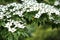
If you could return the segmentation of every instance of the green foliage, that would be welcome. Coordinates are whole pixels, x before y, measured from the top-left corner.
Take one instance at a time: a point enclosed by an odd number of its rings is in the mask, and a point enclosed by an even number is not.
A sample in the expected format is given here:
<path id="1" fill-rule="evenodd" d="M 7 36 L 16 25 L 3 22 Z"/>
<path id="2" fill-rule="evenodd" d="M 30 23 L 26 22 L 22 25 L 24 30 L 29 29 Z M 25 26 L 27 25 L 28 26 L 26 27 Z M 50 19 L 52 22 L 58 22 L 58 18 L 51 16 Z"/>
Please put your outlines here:
<path id="1" fill-rule="evenodd" d="M 24 19 L 26 20 L 27 24 L 31 24 L 33 22 L 34 18 L 34 15 L 39 11 L 33 11 L 29 12 L 24 12 Z"/>
<path id="2" fill-rule="evenodd" d="M 5 4 L 3 5 L 14 2 L 18 2 L 18 0 L 0 0 L 0 4 Z"/>

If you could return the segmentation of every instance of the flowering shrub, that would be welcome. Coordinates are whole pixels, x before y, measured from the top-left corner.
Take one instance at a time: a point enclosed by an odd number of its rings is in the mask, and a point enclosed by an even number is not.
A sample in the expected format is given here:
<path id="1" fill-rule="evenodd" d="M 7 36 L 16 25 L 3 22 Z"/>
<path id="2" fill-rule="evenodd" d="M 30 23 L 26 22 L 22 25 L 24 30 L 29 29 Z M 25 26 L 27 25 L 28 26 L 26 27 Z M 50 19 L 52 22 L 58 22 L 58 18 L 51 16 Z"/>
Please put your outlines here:
<path id="1" fill-rule="evenodd" d="M 51 5 L 50 3 L 48 4 L 40 1 L 40 2 L 36 0 L 20 0 L 24 2 L 22 3 L 21 4 L 16 2 L 5 5 L 0 5 L 0 33 L 1 31 L 0 36 L 1 36 L 0 39 L 3 40 L 23 40 L 24 38 L 32 36 L 31 35 L 32 30 L 33 31 L 35 27 L 37 27 L 41 25 L 45 25 L 43 26 L 47 25 L 51 25 L 52 28 L 55 28 L 56 25 L 59 25 L 56 27 L 59 27 L 60 25 L 59 26 L 60 22 L 60 8 L 57 6 L 60 5 L 59 1 L 57 1 L 57 0 L 53 2 L 55 3 Z M 54 25 L 55 23 L 55 27 Z M 47 0 L 45 0 L 45 1 L 46 1 Z M 57 7 L 58 7 L 58 8 L 57 9 Z M 3 36 L 2 37 L 2 35 L 3 35 Z"/>

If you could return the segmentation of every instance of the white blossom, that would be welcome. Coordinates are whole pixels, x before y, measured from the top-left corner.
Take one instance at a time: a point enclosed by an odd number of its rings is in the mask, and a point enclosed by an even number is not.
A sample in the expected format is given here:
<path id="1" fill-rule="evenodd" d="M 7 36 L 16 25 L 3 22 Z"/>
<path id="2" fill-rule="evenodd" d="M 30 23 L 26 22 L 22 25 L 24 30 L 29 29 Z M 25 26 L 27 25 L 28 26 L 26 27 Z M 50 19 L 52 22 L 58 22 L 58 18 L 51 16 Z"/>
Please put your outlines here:
<path id="1" fill-rule="evenodd" d="M 9 28 L 8 29 L 8 31 L 13 32 L 15 32 L 17 30 L 16 27 L 24 29 L 22 28 L 25 28 L 24 24 L 19 23 L 22 21 L 16 21 L 9 19 L 11 20 L 7 20 L 10 21 L 6 23 L 5 27 Z M 10 27 L 14 24 L 16 26 L 12 27 Z"/>
<path id="2" fill-rule="evenodd" d="M 56 0 L 54 4 L 55 6 L 56 4 L 56 6 L 60 4 L 60 2 Z"/>
<path id="3" fill-rule="evenodd" d="M 11 16 L 12 15 L 7 15 L 7 18 L 10 18 Z"/>
<path id="4" fill-rule="evenodd" d="M 25 28 L 24 24 L 21 24 L 17 21 L 14 22 L 15 26 L 16 27 L 21 28 Z"/>
<path id="5" fill-rule="evenodd" d="M 11 10 L 10 8 L 10 12 L 13 12 L 12 8 Z"/>
<path id="6" fill-rule="evenodd" d="M 8 28 L 8 31 L 12 32 L 12 33 L 16 31 L 16 29 L 14 28 Z"/>
<path id="7" fill-rule="evenodd" d="M 23 16 L 22 13 L 23 15 L 23 11 L 15 11 L 17 12 L 13 13 L 13 15 L 17 15 L 21 17 Z"/>
<path id="8" fill-rule="evenodd" d="M 5 16 L 3 12 L 0 12 L 0 19 L 3 19 L 4 15 Z"/>

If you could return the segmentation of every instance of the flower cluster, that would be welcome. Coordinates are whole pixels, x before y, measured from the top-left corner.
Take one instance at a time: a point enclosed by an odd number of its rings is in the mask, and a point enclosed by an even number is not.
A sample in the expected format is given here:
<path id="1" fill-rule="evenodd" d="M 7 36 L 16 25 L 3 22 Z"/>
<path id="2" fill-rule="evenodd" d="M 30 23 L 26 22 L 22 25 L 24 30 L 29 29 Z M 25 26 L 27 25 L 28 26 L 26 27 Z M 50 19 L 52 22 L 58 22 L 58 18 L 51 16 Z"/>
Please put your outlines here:
<path id="1" fill-rule="evenodd" d="M 21 18 L 23 11 L 19 10 L 22 8 L 22 5 L 18 3 L 11 3 L 4 6 L 2 5 L 0 5 L 0 19 L 3 19 L 4 15 L 5 16 L 8 18 L 12 16 L 10 14 L 12 13 L 14 15 L 19 15 Z"/>
<path id="2" fill-rule="evenodd" d="M 25 10 L 20 10 L 23 8 L 22 4 L 17 3 L 13 2 L 15 3 L 11 3 L 6 5 L 0 5 L 0 19 L 6 20 L 3 18 L 6 17 L 8 22 L 6 23 L 4 27 L 8 28 L 8 31 L 15 32 L 17 30 L 16 27 L 21 28 L 25 28 L 24 24 L 21 24 L 21 21 L 17 21 L 10 19 L 8 21 L 8 18 L 10 18 L 15 15 L 19 15 L 17 16 L 22 17 L 24 16 L 22 15 L 24 11 Z M 12 29 L 11 26 L 13 26 L 13 27 Z M 14 24 L 15 26 L 12 25 Z"/>
<path id="3" fill-rule="evenodd" d="M 35 14 L 34 18 L 39 18 L 43 13 L 47 13 L 49 15 L 49 19 L 53 19 L 51 16 L 52 13 L 55 13 L 56 15 L 60 15 L 60 10 L 56 8 L 55 7 L 48 4 L 43 3 L 39 3 L 35 0 L 21 0 L 24 2 L 22 4 L 14 2 L 15 3 L 11 3 L 6 5 L 0 5 L 0 19 L 4 19 L 4 17 L 7 17 L 7 19 L 15 15 L 19 15 L 18 16 L 23 18 L 24 15 L 23 14 L 26 10 L 26 12 L 37 11 L 39 12 Z M 7 21 L 7 24 L 4 26 L 7 27 L 9 31 L 14 32 L 16 31 L 16 27 L 20 28 L 24 28 L 25 27 L 24 24 L 19 23 L 22 21 L 18 22 L 20 21 L 15 21 L 11 19 L 8 23 Z M 58 5 L 60 3 L 55 2 L 55 4 L 53 5 Z M 14 27 L 12 29 L 11 26 L 14 25 Z M 57 3 L 58 4 L 56 4 L 56 3 Z"/>
<path id="4" fill-rule="evenodd" d="M 59 15 L 60 13 L 58 9 L 53 6 L 43 3 L 40 3 L 39 6 L 39 11 L 35 16 L 35 18 L 38 18 L 42 15 L 40 14 L 47 13 L 48 13 L 48 14 L 50 17 L 52 13 L 56 13 L 54 14 Z"/>
<path id="5" fill-rule="evenodd" d="M 9 31 L 14 32 L 17 30 L 16 27 L 24 29 L 22 28 L 25 28 L 24 24 L 21 24 L 21 21 L 16 21 L 9 19 L 11 20 L 7 20 L 10 22 L 6 22 L 8 23 L 4 26 L 7 27 Z"/>
<path id="6" fill-rule="evenodd" d="M 51 14 L 54 13 L 57 15 L 59 15 L 60 14 L 60 10 L 56 8 L 55 7 L 48 4 L 42 3 L 37 3 L 37 1 L 35 0 L 29 0 L 31 1 L 27 0 L 21 0 L 25 2 L 23 3 L 24 7 L 24 10 L 25 8 L 27 12 L 34 11 L 38 10 L 38 12 L 35 16 L 34 18 L 38 18 L 44 13 L 48 13 L 49 17 L 50 15 L 49 19 L 51 19 Z M 56 0 L 54 4 L 55 5 L 59 5 L 59 1 Z M 57 2 L 58 2 L 58 3 L 57 4 Z M 28 8 L 30 9 L 27 9 Z"/>

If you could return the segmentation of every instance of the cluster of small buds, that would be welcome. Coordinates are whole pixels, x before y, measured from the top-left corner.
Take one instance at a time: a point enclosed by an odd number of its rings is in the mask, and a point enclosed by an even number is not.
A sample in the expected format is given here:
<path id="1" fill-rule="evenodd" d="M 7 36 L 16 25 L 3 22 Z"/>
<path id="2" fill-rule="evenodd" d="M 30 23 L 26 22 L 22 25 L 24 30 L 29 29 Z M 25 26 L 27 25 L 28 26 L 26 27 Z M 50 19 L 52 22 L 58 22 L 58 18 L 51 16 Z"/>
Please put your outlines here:
<path id="1" fill-rule="evenodd" d="M 5 26 L 7 29 L 8 27 L 8 31 L 12 32 L 12 33 L 16 31 L 17 30 L 16 27 L 24 29 L 25 28 L 24 24 L 21 24 L 22 21 L 16 21 L 9 19 L 11 20 L 7 20 L 10 21 L 6 23 Z"/>

